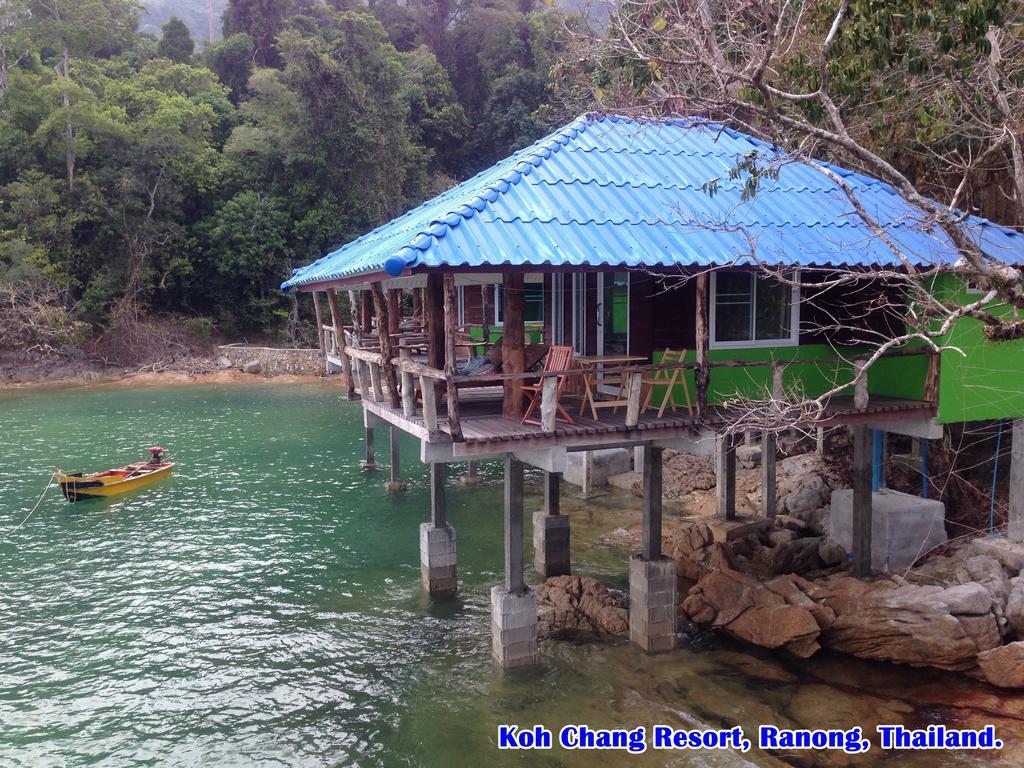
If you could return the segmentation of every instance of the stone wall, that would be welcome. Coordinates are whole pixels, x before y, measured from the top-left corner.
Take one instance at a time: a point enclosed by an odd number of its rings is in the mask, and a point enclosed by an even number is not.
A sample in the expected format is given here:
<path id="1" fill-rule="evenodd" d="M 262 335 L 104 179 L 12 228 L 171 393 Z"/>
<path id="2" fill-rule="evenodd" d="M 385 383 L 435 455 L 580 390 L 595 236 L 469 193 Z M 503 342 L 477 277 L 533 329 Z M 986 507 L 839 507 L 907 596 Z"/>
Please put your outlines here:
<path id="1" fill-rule="evenodd" d="M 226 345 L 217 347 L 218 361 L 221 357 L 228 363 L 220 362 L 225 367 L 230 366 L 268 377 L 287 374 L 296 375 L 326 375 L 324 356 L 319 349 L 257 347 L 242 345 Z"/>

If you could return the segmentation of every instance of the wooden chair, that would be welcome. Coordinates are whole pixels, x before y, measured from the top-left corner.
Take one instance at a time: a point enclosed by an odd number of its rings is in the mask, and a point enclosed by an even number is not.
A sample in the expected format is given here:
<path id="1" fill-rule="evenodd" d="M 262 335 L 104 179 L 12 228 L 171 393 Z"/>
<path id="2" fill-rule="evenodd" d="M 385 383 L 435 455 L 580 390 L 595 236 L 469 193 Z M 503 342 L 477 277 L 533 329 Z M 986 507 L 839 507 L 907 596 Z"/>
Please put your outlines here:
<path id="1" fill-rule="evenodd" d="M 567 371 L 571 369 L 573 364 L 573 348 L 569 346 L 549 346 L 543 370 L 547 372 L 554 371 Z M 530 420 L 530 415 L 541 405 L 543 389 L 543 379 L 536 384 L 527 384 L 522 387 L 523 395 L 529 398 L 529 404 L 522 420 L 522 424 L 541 424 L 539 420 Z M 557 381 L 555 397 L 556 417 L 560 414 L 564 423 L 575 424 L 574 420 L 560 402 L 561 395 L 569 378 L 568 374 L 557 375 Z"/>
<path id="2" fill-rule="evenodd" d="M 671 406 L 673 413 L 679 404 L 675 401 L 674 391 L 677 381 L 681 383 L 685 400 L 685 404 L 691 417 L 693 412 L 688 385 L 685 375 L 685 369 L 679 368 L 674 368 L 670 370 L 662 369 L 654 371 L 654 376 L 643 379 L 643 386 L 648 388 L 641 410 L 645 412 L 648 408 L 658 407 L 658 418 L 662 417 L 667 406 Z M 686 353 L 686 349 L 675 352 L 667 348 L 660 363 L 665 364 L 683 363 Z M 651 401 L 657 386 L 666 386 L 665 392 L 661 400 L 660 406 L 653 405 Z"/>

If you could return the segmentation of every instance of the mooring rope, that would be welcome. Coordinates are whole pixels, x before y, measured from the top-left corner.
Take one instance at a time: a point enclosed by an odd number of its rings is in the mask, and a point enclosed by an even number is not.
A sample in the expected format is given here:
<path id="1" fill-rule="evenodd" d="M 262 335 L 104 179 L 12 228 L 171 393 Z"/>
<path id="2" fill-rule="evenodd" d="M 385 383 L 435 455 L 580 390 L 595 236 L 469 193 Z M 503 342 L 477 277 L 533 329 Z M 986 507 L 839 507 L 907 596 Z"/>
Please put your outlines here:
<path id="1" fill-rule="evenodd" d="M 8 535 L 15 533 L 23 526 L 39 507 L 58 472 L 54 471 L 51 475 L 41 495 L 31 510 L 25 517 Z"/>

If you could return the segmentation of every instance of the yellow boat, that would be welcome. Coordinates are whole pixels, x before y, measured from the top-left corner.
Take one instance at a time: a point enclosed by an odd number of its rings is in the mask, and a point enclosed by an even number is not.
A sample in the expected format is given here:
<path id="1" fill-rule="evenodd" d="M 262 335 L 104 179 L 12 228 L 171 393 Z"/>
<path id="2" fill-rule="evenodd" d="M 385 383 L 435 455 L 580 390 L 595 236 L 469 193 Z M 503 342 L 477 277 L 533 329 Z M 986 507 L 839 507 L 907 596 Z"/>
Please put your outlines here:
<path id="1" fill-rule="evenodd" d="M 175 463 L 163 461 L 164 448 L 154 447 L 149 449 L 151 460 L 132 463 L 123 467 L 87 475 L 80 473 L 68 475 L 56 469 L 55 475 L 63 493 L 69 502 L 89 498 L 114 496 L 141 488 L 170 476 Z"/>

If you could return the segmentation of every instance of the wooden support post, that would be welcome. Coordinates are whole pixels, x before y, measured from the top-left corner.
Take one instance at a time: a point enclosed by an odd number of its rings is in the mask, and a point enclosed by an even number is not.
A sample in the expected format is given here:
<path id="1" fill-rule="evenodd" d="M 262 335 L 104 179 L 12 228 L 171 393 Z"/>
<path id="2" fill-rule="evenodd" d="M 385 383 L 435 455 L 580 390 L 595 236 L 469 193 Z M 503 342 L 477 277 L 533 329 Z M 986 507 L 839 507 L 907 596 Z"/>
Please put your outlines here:
<path id="1" fill-rule="evenodd" d="M 400 465 L 400 430 L 395 426 L 390 426 L 389 432 L 390 442 L 390 478 L 385 484 L 385 489 L 389 492 L 403 492 L 407 490 L 407 484 L 401 480 Z"/>
<path id="2" fill-rule="evenodd" d="M 379 364 L 371 362 L 367 364 L 369 368 L 369 375 L 372 394 L 372 399 L 376 402 L 382 402 L 384 399 L 384 393 L 381 381 L 381 372 Z"/>
<path id="3" fill-rule="evenodd" d="M 761 510 L 764 517 L 769 518 L 775 518 L 777 511 L 776 497 L 777 483 L 777 442 L 775 433 L 766 431 L 762 434 L 761 449 Z"/>
<path id="4" fill-rule="evenodd" d="M 708 322 L 708 273 L 704 272 L 696 276 L 696 321 L 695 325 L 696 341 L 695 395 L 696 399 L 695 407 L 697 422 L 701 422 L 707 417 L 708 395 L 710 380 L 710 370 L 708 366 L 709 329 Z"/>
<path id="5" fill-rule="evenodd" d="M 504 373 L 522 373 L 525 369 L 524 298 L 524 277 L 522 273 L 506 272 L 503 278 L 503 324 L 502 365 Z M 503 416 L 510 419 L 521 419 L 523 412 L 522 379 L 504 381 Z"/>
<path id="6" fill-rule="evenodd" d="M 372 333 L 372 320 L 374 311 L 372 293 L 370 290 L 361 290 L 359 307 L 360 311 L 359 324 L 360 330 L 362 334 L 368 335 Z"/>
<path id="7" fill-rule="evenodd" d="M 557 392 L 558 376 L 545 376 L 542 380 L 541 423 L 543 432 L 548 433 L 553 433 L 556 428 L 557 402 Z"/>
<path id="8" fill-rule="evenodd" d="M 441 274 L 430 272 L 427 276 L 427 284 L 424 290 L 423 306 L 427 344 L 427 364 L 431 367 L 439 370 L 444 368 L 445 347 L 443 278 Z"/>
<path id="9" fill-rule="evenodd" d="M 853 575 L 862 579 L 871 573 L 872 547 L 872 498 L 871 475 L 872 431 L 864 425 L 855 425 L 850 428 L 853 445 L 852 489 L 852 525 Z"/>
<path id="10" fill-rule="evenodd" d="M 402 289 L 389 289 L 387 292 L 388 318 L 388 330 L 389 334 L 396 335 L 400 333 L 403 307 L 402 296 Z"/>
<path id="11" fill-rule="evenodd" d="M 928 360 L 928 364 L 923 395 L 925 401 L 937 404 L 939 395 L 941 354 L 937 352 L 933 351 L 929 355 Z"/>
<path id="12" fill-rule="evenodd" d="M 412 317 L 422 323 L 423 319 L 422 293 L 422 289 L 418 288 L 412 288 Z"/>
<path id="13" fill-rule="evenodd" d="M 856 378 L 854 390 L 854 407 L 858 410 L 863 410 L 867 408 L 869 402 L 868 379 L 868 373 L 863 363 L 854 363 L 854 369 Z"/>
<path id="14" fill-rule="evenodd" d="M 1011 458 L 1009 488 L 1009 495 L 1008 537 L 1011 541 L 1024 542 L 1024 419 L 1013 420 L 1011 440 Z"/>
<path id="15" fill-rule="evenodd" d="M 734 440 L 732 433 L 724 433 L 719 436 L 716 454 L 716 490 L 717 514 L 727 520 L 734 520 L 736 516 L 735 502 L 736 482 L 736 457 Z"/>
<path id="16" fill-rule="evenodd" d="M 458 391 L 454 381 L 457 370 L 455 343 L 457 331 L 457 299 L 454 274 L 449 272 L 443 275 L 444 344 L 445 353 L 444 368 L 446 379 L 446 388 L 448 412 L 448 428 L 453 442 L 462 442 L 463 438 L 459 413 Z"/>
<path id="17" fill-rule="evenodd" d="M 779 363 L 774 363 L 772 367 L 772 399 L 779 401 L 785 399 L 784 380 L 784 366 Z"/>
<path id="18" fill-rule="evenodd" d="M 400 404 L 396 371 L 392 361 L 394 357 L 393 341 L 389 332 L 390 322 L 389 315 L 390 309 L 380 282 L 374 282 L 371 287 L 371 292 L 375 309 L 378 335 L 381 350 L 382 364 L 386 393 L 389 404 L 392 408 L 398 408 Z"/>
<path id="19" fill-rule="evenodd" d="M 319 291 L 311 291 L 311 297 L 315 315 L 316 328 L 318 337 L 319 347 L 322 353 L 326 354 L 327 350 L 325 346 L 324 330 L 323 325 L 323 318 L 319 298 Z"/>
<path id="20" fill-rule="evenodd" d="M 643 374 L 639 372 L 632 372 L 627 375 L 627 406 L 625 418 L 625 427 L 636 427 L 639 422 Z"/>
<path id="21" fill-rule="evenodd" d="M 436 398 L 435 393 L 434 380 L 425 376 L 420 376 L 420 385 L 422 398 L 424 426 L 430 435 L 434 435 L 438 431 Z"/>
<path id="22" fill-rule="evenodd" d="M 544 510 L 546 515 L 552 516 L 556 516 L 560 514 L 560 485 L 562 477 L 561 473 L 557 472 L 544 472 Z"/>
<path id="23" fill-rule="evenodd" d="M 346 381 L 346 395 L 349 400 L 355 399 L 355 384 L 352 360 L 347 354 L 347 342 L 336 294 L 334 288 L 329 288 L 326 292 L 334 332 L 333 336 L 335 347 L 331 352 L 341 358 L 342 371 Z"/>
<path id="24" fill-rule="evenodd" d="M 521 462 L 508 453 L 505 458 L 504 514 L 505 590 L 508 594 L 520 595 L 526 592 L 523 570 L 524 541 L 523 536 L 523 498 L 524 468 Z"/>
<path id="25" fill-rule="evenodd" d="M 826 455 L 826 440 L 825 429 L 822 425 L 816 428 L 816 454 L 823 457 Z"/>
<path id="26" fill-rule="evenodd" d="M 446 479 L 446 463 L 431 463 L 430 468 L 431 506 L 431 524 L 436 527 L 443 527 L 447 525 L 445 485 Z"/>
<path id="27" fill-rule="evenodd" d="M 644 444 L 644 449 L 642 520 L 642 556 L 644 560 L 653 561 L 662 556 L 662 448 Z"/>
<path id="28" fill-rule="evenodd" d="M 491 326 L 490 324 L 492 315 L 491 316 L 492 309 L 490 303 L 491 294 L 494 290 L 494 286 L 490 285 L 480 285 L 481 299 L 481 306 L 482 328 L 483 340 L 485 347 L 490 344 Z"/>
<path id="29" fill-rule="evenodd" d="M 413 374 L 408 371 L 403 369 L 401 375 L 401 391 L 403 414 L 406 419 L 411 419 L 415 413 L 415 390 Z M 399 353 L 400 359 L 404 361 L 411 361 L 411 351 L 408 349 L 401 349 Z"/>

